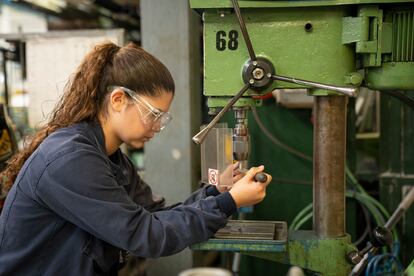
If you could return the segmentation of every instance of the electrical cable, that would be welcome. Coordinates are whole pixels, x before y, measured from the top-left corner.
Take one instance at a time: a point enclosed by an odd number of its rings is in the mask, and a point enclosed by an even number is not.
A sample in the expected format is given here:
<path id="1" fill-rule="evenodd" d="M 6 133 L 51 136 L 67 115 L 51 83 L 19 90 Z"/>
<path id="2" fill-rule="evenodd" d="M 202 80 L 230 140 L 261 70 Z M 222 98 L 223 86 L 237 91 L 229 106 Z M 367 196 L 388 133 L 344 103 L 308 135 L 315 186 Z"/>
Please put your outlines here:
<path id="1" fill-rule="evenodd" d="M 356 246 L 359 246 L 365 239 L 370 233 L 372 228 L 371 227 L 371 220 L 369 216 L 369 214 L 365 206 L 361 204 L 360 204 L 364 217 L 366 225 L 366 226 L 364 229 L 364 231 L 360 237 L 355 241 L 352 243 Z"/>
<path id="2" fill-rule="evenodd" d="M 365 276 L 391 275 L 403 275 L 403 267 L 397 256 L 398 256 L 400 247 L 400 242 L 394 242 L 392 248 L 392 253 L 387 253 L 376 255 L 369 254 L 368 259 L 368 263 L 365 272 Z"/>
<path id="3" fill-rule="evenodd" d="M 287 145 L 283 143 L 270 133 L 270 132 L 264 125 L 258 115 L 255 107 L 252 107 L 252 114 L 257 124 L 262 132 L 275 144 L 294 155 L 306 160 L 312 162 L 312 157 L 309 156 Z"/>

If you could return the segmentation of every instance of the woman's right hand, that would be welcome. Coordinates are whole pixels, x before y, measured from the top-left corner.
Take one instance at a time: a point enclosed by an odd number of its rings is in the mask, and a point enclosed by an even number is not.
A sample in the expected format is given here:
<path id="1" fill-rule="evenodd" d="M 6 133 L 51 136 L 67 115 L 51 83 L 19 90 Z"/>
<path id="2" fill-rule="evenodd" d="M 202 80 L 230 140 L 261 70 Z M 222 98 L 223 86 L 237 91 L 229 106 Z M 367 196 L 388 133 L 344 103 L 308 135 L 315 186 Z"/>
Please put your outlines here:
<path id="1" fill-rule="evenodd" d="M 266 189 L 267 185 L 271 182 L 272 178 L 268 173 L 267 175 L 267 180 L 265 183 L 257 182 L 254 179 L 255 175 L 260 172 L 263 172 L 264 168 L 263 165 L 258 167 L 253 167 L 248 171 L 244 177 L 237 182 L 233 184 L 233 186 L 229 192 L 232 196 L 238 208 L 240 207 L 252 205 L 256 204 L 262 201 L 266 194 Z"/>

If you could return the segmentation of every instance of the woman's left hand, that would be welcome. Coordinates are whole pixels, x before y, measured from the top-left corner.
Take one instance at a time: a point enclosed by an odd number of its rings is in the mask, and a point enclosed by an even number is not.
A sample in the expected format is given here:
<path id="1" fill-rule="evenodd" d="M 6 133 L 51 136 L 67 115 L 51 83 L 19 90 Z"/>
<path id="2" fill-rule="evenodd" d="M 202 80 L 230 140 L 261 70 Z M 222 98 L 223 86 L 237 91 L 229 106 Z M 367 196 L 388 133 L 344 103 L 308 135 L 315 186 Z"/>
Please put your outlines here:
<path id="1" fill-rule="evenodd" d="M 220 193 L 225 192 L 230 190 L 233 184 L 234 183 L 235 183 L 245 176 L 245 173 L 243 173 L 238 170 L 239 166 L 239 162 L 237 162 L 233 164 L 228 166 L 220 176 L 220 180 L 218 186 L 217 184 L 217 188 Z"/>

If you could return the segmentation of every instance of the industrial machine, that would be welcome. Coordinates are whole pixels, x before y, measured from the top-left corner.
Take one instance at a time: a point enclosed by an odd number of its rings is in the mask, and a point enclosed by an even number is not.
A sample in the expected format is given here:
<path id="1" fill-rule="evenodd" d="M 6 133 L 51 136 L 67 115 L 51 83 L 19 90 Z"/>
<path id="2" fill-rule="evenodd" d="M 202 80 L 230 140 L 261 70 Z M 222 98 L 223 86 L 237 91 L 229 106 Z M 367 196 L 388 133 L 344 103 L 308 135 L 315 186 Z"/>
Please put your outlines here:
<path id="1" fill-rule="evenodd" d="M 406 91 L 414 90 L 414 6 L 412 1 L 397 0 L 299 1 L 190 0 L 191 7 L 202 14 L 204 29 L 204 95 L 208 97 L 208 108 L 217 114 L 210 124 L 193 138 L 194 143 L 201 144 L 208 133 L 227 111 L 233 110 L 236 121 L 233 136 L 234 158 L 239 161 L 240 169 L 246 169 L 248 165 L 250 146 L 247 115 L 250 110 L 257 116 L 256 106 L 260 108 L 266 95 L 284 90 L 299 91 L 305 90 L 314 97 L 313 112 L 313 210 L 313 230 L 305 231 L 296 230 L 276 235 L 287 239 L 260 240 L 238 239 L 215 239 L 195 247 L 195 249 L 233 251 L 260 258 L 299 266 L 307 270 L 324 275 L 348 275 L 353 266 L 361 261 L 357 251 L 345 229 L 345 179 L 349 177 L 346 161 L 347 104 L 349 98 L 355 96 L 359 86 L 386 92 L 407 102 L 411 101 Z M 405 183 L 412 185 L 414 181 L 412 175 L 403 177 Z M 390 177 L 394 180 L 401 175 L 395 172 Z M 305 159 L 310 157 L 297 152 L 297 156 Z M 278 162 L 278 156 L 272 156 L 274 162 Z"/>

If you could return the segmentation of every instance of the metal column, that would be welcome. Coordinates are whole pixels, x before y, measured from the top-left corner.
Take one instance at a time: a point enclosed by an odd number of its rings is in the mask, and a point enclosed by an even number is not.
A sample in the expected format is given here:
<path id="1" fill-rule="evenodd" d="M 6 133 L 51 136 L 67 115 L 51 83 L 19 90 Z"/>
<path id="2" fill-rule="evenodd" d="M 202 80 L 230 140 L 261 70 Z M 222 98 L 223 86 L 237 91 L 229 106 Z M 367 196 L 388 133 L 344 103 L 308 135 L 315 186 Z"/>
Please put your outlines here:
<path id="1" fill-rule="evenodd" d="M 313 171 L 313 228 L 317 236 L 326 238 L 343 236 L 345 233 L 345 175 L 346 141 L 346 117 L 347 97 L 341 96 L 315 96 L 314 105 L 314 155 L 313 160 L 314 164 Z"/>
<path id="2" fill-rule="evenodd" d="M 200 22 L 200 18 L 194 11 L 190 10 L 188 0 L 140 0 L 142 47 L 153 54 L 163 62 L 171 72 L 176 85 L 176 91 L 173 103 L 170 110 L 174 118 L 170 125 L 161 133 L 157 134 L 152 141 L 145 145 L 145 173 L 144 178 L 152 188 L 155 193 L 164 196 L 169 204 L 183 201 L 198 185 L 199 179 L 200 149 L 192 143 L 191 138 L 199 129 L 201 122 L 201 69 Z M 169 275 L 177 275 L 184 270 L 193 266 L 191 250 L 187 249 L 176 255 L 148 261 L 148 276 Z"/>

